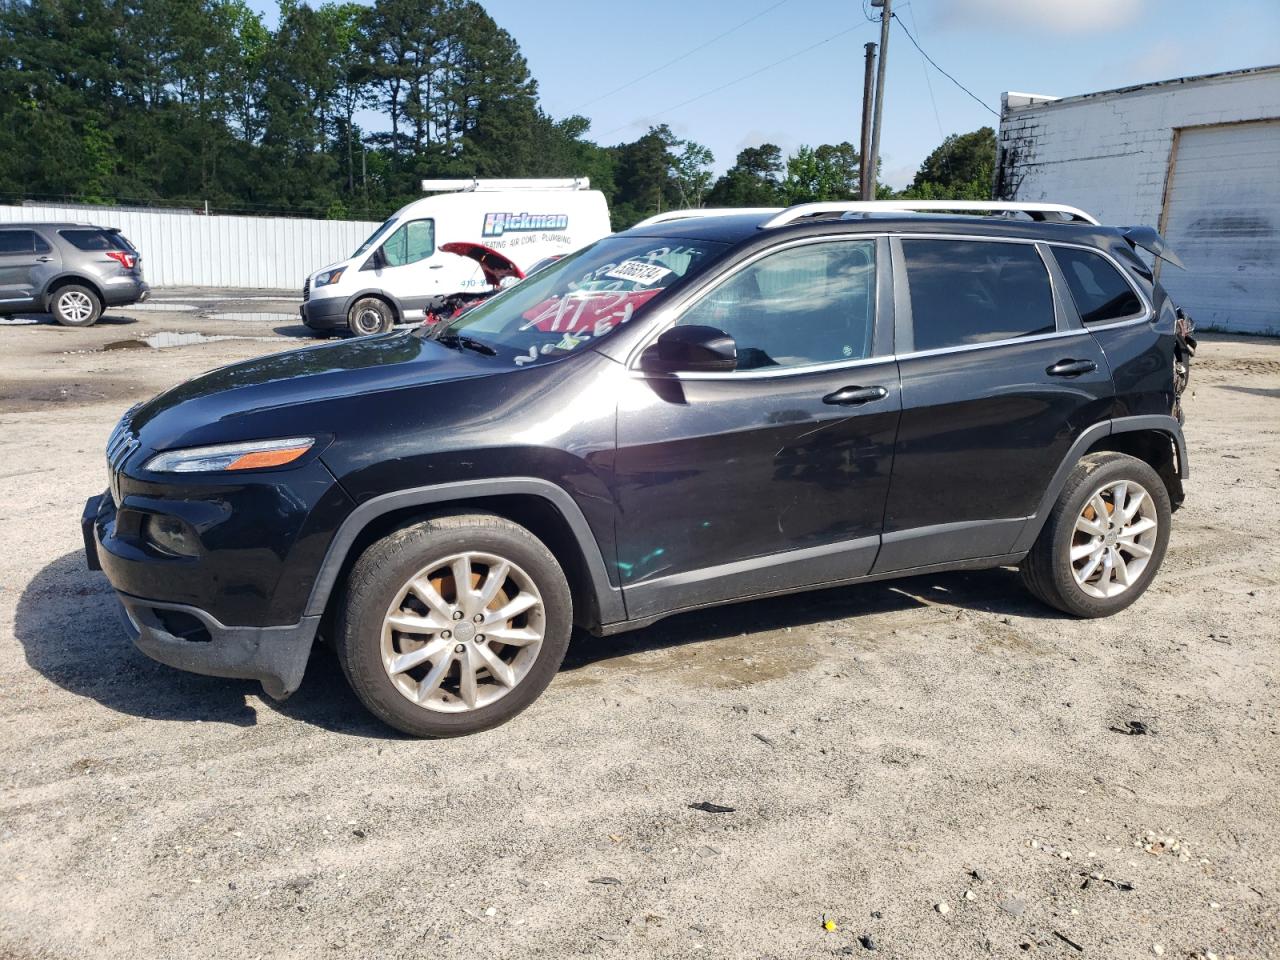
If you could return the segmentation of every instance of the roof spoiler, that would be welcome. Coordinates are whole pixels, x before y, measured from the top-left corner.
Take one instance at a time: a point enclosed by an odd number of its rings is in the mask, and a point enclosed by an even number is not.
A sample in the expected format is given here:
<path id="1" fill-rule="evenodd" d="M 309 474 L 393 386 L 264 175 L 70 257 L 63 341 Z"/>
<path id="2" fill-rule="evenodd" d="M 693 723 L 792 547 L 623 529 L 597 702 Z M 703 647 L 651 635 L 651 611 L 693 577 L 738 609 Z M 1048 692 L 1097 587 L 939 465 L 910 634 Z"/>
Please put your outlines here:
<path id="1" fill-rule="evenodd" d="M 1166 240 L 1153 228 L 1146 226 L 1125 227 L 1122 235 L 1131 247 L 1143 249 L 1160 259 L 1180 269 L 1186 269 L 1182 261 L 1169 247 Z"/>

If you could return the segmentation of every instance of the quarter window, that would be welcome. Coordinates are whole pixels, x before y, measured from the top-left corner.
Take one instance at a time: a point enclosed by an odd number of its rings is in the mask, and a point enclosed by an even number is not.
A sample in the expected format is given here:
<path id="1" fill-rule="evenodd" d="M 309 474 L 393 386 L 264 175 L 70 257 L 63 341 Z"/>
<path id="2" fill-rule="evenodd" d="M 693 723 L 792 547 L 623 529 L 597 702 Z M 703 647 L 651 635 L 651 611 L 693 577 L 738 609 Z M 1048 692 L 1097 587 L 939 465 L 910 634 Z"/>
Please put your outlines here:
<path id="1" fill-rule="evenodd" d="M 902 239 L 911 305 L 914 350 L 919 351 L 976 344 L 1050 333 L 1056 328 L 1052 290 L 1045 266 L 1033 244 L 964 240 Z"/>
<path id="2" fill-rule="evenodd" d="M 388 266 L 401 266 L 421 261 L 431 256 L 434 251 L 434 236 L 433 221 L 429 219 L 408 222 L 404 224 L 391 235 L 383 245 L 383 250 Z"/>
<path id="3" fill-rule="evenodd" d="M 1132 287 L 1109 261 L 1099 254 L 1075 248 L 1055 247 L 1054 254 L 1058 260 L 1075 304 L 1083 322 L 1087 324 L 1120 320 L 1140 315 L 1144 308 Z"/>
<path id="4" fill-rule="evenodd" d="M 871 352 L 875 313 L 875 241 L 835 241 L 799 246 L 771 254 L 747 266 L 703 297 L 677 321 L 677 325 L 707 325 L 727 332 L 737 342 L 739 370 L 801 366 L 866 358 Z"/>

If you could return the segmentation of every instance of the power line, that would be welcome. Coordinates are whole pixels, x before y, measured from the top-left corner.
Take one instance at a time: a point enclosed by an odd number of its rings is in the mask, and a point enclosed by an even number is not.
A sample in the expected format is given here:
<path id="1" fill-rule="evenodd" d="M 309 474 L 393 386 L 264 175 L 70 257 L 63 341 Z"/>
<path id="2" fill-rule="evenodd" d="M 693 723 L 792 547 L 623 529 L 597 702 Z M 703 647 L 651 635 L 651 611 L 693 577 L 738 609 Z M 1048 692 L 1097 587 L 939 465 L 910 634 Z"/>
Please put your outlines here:
<path id="1" fill-rule="evenodd" d="M 900 18 L 895 14 L 893 18 L 921 54 L 932 66 L 990 113 L 999 118 L 1001 115 L 937 64 L 922 48 Z"/>
<path id="2" fill-rule="evenodd" d="M 787 3 L 790 0 L 779 0 L 771 6 L 741 22 L 699 45 L 655 68 L 615 88 L 586 101 L 573 110 L 575 114 L 585 107 L 603 100 L 648 78 L 702 50 Z"/>
<path id="3" fill-rule="evenodd" d="M 945 139 L 938 109 L 928 69 L 921 52 L 922 59 L 921 64 L 933 111 L 940 139 Z M 909 10 L 916 32 L 919 33 L 918 22 L 914 15 L 914 8 L 912 2 L 908 1 L 904 6 Z"/>
<path id="4" fill-rule="evenodd" d="M 843 30 L 805 48 L 686 100 L 635 120 L 623 124 L 599 135 L 601 139 L 639 123 L 644 123 L 698 101 L 780 65 L 790 61 L 852 32 L 860 28 L 863 24 L 858 24 L 853 27 Z"/>

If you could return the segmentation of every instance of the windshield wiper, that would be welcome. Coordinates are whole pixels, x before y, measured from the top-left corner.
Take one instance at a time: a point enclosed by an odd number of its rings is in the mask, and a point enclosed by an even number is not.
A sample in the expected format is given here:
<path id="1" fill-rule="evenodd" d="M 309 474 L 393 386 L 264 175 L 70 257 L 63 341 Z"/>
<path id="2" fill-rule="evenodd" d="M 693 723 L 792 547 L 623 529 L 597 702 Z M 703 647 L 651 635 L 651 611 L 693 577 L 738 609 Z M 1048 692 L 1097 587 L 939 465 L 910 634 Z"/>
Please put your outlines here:
<path id="1" fill-rule="evenodd" d="M 487 356 L 497 356 L 497 351 L 487 344 L 468 336 L 451 333 L 443 333 L 433 338 L 438 342 L 450 347 L 469 349 Z"/>

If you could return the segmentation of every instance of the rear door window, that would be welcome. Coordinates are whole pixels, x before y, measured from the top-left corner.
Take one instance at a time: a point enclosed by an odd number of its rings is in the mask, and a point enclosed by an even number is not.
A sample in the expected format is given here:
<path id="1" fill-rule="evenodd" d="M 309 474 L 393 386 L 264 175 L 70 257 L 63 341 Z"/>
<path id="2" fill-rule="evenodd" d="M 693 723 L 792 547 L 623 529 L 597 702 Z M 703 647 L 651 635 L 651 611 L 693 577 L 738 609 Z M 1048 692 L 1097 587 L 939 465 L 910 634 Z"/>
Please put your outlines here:
<path id="1" fill-rule="evenodd" d="M 904 256 L 911 306 L 914 351 L 958 347 L 1050 333 L 1056 329 L 1054 302 L 1048 272 L 1035 246 L 1028 243 L 938 239 L 902 239 L 901 244 Z"/>
<path id="2" fill-rule="evenodd" d="M 703 297 L 677 321 L 677 325 L 704 325 L 719 329 L 733 337 L 738 347 L 738 370 L 796 367 L 869 358 L 875 319 L 875 241 L 842 240 L 801 245 L 770 254 L 738 271 Z"/>
<path id="3" fill-rule="evenodd" d="M 1085 324 L 1110 322 L 1132 318 L 1144 314 L 1144 307 L 1131 285 L 1108 260 L 1098 253 L 1076 248 L 1054 247 L 1054 251 L 1081 319 Z"/>
<path id="4" fill-rule="evenodd" d="M 28 230 L 0 230 L 0 255 L 13 255 L 30 254 L 36 252 L 38 244 L 47 250 L 47 244 L 38 238 L 34 231 Z"/>

